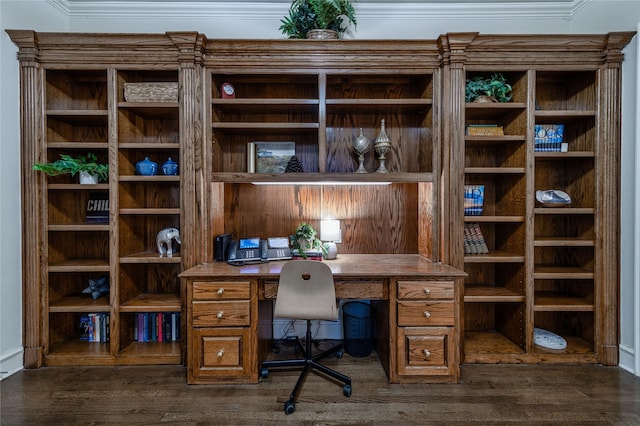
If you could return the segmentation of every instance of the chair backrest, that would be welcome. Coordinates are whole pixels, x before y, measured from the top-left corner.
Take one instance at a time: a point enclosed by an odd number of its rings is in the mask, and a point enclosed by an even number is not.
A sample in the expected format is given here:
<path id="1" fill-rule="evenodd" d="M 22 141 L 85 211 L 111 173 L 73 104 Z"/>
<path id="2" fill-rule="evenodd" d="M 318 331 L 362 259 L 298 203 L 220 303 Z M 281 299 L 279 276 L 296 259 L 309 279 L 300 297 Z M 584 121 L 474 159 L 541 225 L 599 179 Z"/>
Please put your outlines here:
<path id="1" fill-rule="evenodd" d="M 275 306 L 274 316 L 282 318 L 331 320 L 338 320 L 338 309 L 335 294 L 333 275 L 330 268 L 323 261 L 309 260 L 295 260 L 286 263 L 281 271 Z"/>

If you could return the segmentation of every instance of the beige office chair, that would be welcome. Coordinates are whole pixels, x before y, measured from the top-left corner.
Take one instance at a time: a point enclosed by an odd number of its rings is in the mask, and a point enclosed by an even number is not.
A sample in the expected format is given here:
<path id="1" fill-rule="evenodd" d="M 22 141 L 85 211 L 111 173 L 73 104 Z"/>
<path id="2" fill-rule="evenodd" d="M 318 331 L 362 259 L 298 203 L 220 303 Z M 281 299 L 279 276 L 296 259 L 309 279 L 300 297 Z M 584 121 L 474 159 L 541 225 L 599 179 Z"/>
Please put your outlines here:
<path id="1" fill-rule="evenodd" d="M 337 345 L 312 356 L 311 320 L 338 320 L 338 313 L 333 276 L 330 268 L 324 262 L 312 260 L 295 260 L 285 264 L 281 271 L 275 306 L 274 316 L 279 318 L 300 319 L 306 320 L 306 343 L 304 347 L 298 338 L 296 343 L 303 354 L 305 358 L 297 359 L 262 361 L 261 378 L 268 377 L 269 368 L 280 368 L 303 367 L 302 371 L 288 401 L 284 403 L 284 412 L 291 415 L 295 410 L 295 402 L 307 374 L 313 369 L 322 373 L 343 383 L 343 394 L 347 397 L 351 395 L 351 382 L 350 378 L 317 362 L 321 358 L 334 354 L 342 357 L 342 344 Z"/>

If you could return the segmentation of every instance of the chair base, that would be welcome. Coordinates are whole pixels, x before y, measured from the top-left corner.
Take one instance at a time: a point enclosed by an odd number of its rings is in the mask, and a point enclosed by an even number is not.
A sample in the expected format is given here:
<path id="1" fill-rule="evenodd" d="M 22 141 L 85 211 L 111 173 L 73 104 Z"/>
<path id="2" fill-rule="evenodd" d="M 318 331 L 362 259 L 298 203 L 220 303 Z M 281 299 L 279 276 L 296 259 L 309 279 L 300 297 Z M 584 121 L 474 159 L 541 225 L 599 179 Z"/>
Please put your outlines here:
<path id="1" fill-rule="evenodd" d="M 303 367 L 300 375 L 291 393 L 289 398 L 284 405 L 284 412 L 291 415 L 295 410 L 295 403 L 306 377 L 311 370 L 315 370 L 343 384 L 343 395 L 347 397 L 351 396 L 351 378 L 339 372 L 329 368 L 317 361 L 331 354 L 337 354 L 340 358 L 342 355 L 342 344 L 338 344 L 313 356 L 312 353 L 311 320 L 307 320 L 306 343 L 306 347 L 302 345 L 299 339 L 295 341 L 305 358 L 297 359 L 263 361 L 261 365 L 261 378 L 267 378 L 270 368 L 284 368 Z"/>

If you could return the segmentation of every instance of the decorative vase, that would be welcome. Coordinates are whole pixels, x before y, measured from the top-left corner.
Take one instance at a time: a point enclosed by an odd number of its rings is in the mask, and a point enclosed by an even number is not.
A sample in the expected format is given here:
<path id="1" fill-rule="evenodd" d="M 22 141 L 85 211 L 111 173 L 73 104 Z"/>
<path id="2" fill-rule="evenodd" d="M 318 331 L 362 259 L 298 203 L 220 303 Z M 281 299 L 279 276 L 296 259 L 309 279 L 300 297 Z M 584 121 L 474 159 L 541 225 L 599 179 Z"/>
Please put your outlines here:
<path id="1" fill-rule="evenodd" d="M 100 181 L 98 175 L 90 174 L 89 172 L 81 171 L 80 170 L 79 175 L 80 184 L 96 184 Z"/>
<path id="2" fill-rule="evenodd" d="M 385 166 L 386 155 L 390 149 L 391 145 L 390 141 L 386 133 L 385 126 L 385 121 L 383 118 L 381 121 L 381 128 L 380 132 L 373 145 L 374 150 L 378 155 L 378 157 L 380 164 L 375 173 L 389 173 Z"/>
<path id="3" fill-rule="evenodd" d="M 312 249 L 313 247 L 313 241 L 309 239 L 303 238 L 298 238 L 297 241 L 301 251 L 307 251 Z"/>
<path id="4" fill-rule="evenodd" d="M 158 170 L 158 164 L 150 160 L 149 157 L 145 157 L 145 159 L 137 162 L 135 167 L 136 171 L 139 175 L 145 175 L 147 176 L 152 175 L 156 175 Z"/>
<path id="5" fill-rule="evenodd" d="M 178 164 L 174 161 L 173 161 L 171 157 L 168 157 L 168 160 L 162 164 L 162 171 L 164 175 L 178 175 Z"/>
<path id="6" fill-rule="evenodd" d="M 364 155 L 369 151 L 371 146 L 370 141 L 363 133 L 363 129 L 361 127 L 359 130 L 359 136 L 354 139 L 353 143 L 353 147 L 355 152 L 358 156 L 359 166 L 355 173 L 368 173 L 364 166 Z"/>
<path id="7" fill-rule="evenodd" d="M 334 39 L 339 39 L 339 35 L 336 31 L 324 29 L 315 29 L 307 32 L 306 37 L 308 39 L 325 40 Z"/>

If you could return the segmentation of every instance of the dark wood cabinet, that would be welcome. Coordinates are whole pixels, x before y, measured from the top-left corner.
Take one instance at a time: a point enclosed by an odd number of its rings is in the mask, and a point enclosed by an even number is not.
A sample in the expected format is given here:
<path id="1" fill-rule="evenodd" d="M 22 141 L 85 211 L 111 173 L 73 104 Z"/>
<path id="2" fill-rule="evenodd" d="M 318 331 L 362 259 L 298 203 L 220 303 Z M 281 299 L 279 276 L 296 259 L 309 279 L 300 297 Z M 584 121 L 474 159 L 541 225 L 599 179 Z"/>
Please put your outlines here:
<path id="1" fill-rule="evenodd" d="M 468 273 L 460 302 L 434 301 L 397 294 L 399 316 L 405 304 L 438 303 L 447 321 L 425 325 L 408 317 L 403 337 L 406 371 L 438 371 L 449 362 L 572 362 L 617 364 L 619 263 L 619 191 L 621 51 L 634 34 L 574 35 L 482 35 L 475 33 L 450 33 L 433 40 L 376 41 L 258 40 L 209 39 L 193 31 L 158 34 L 74 34 L 8 30 L 21 63 L 24 281 L 25 313 L 25 365 L 184 363 L 188 345 L 203 345 L 220 334 L 214 326 L 199 329 L 198 343 L 186 341 L 186 292 L 178 274 L 198 264 L 214 261 L 214 236 L 287 236 L 304 220 L 318 226 L 322 218 L 340 219 L 343 235 L 338 251 L 345 254 L 418 254 Z M 60 154 L 93 152 L 111 167 L 109 182 L 87 187 L 66 176 L 48 177 L 30 169 L 35 162 L 54 161 Z M 293 142 L 304 173 L 249 173 L 247 145 L 252 142 Z M 136 342 L 133 332 L 138 314 L 148 312 L 182 313 L 183 338 L 176 342 Z M 464 103 L 465 79 L 500 72 L 513 87 L 513 99 L 506 103 Z M 351 145 L 361 129 L 373 144 L 384 120 L 391 147 L 385 161 L 389 173 L 374 173 L 379 163 L 373 149 L 364 158 L 368 174 L 355 174 L 358 162 Z M 110 343 L 89 343 L 79 340 L 78 320 L 87 313 L 110 314 Z M 138 83 L 175 84 L 178 98 L 164 101 L 133 101 L 124 97 L 127 86 Z M 535 150 L 535 125 L 563 123 L 568 152 L 543 152 Z M 93 192 L 109 194 L 109 223 L 84 224 L 84 206 Z M 166 226 L 181 228 L 182 246 L 172 258 L 160 257 L 155 248 L 155 233 Z M 552 354 L 534 345 L 533 334 L 536 326 L 560 333 L 569 343 L 567 351 Z M 179 175 L 140 176 L 134 165 L 146 157 L 160 164 L 170 158 L 178 163 Z M 488 254 L 464 254 L 463 233 L 467 224 L 476 224 L 485 237 Z M 482 216 L 464 215 L 464 185 L 485 185 Z M 569 207 L 544 207 L 535 202 L 535 190 L 560 189 L 572 195 Z M 81 294 L 89 278 L 108 275 L 110 297 L 93 300 Z M 503 135 L 480 136 L 465 134 L 467 125 L 500 125 Z M 255 343 L 234 326 L 222 327 L 253 351 Z M 220 95 L 223 82 L 235 87 L 233 99 Z M 449 325 L 464 330 L 460 339 L 449 337 Z M 418 358 L 426 350 L 434 355 L 427 361 Z M 216 357 L 193 361 L 216 364 Z M 241 368 L 254 374 L 254 367 L 242 364 Z"/>

